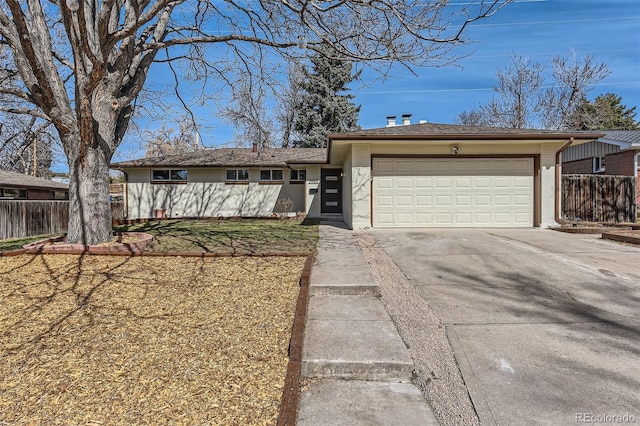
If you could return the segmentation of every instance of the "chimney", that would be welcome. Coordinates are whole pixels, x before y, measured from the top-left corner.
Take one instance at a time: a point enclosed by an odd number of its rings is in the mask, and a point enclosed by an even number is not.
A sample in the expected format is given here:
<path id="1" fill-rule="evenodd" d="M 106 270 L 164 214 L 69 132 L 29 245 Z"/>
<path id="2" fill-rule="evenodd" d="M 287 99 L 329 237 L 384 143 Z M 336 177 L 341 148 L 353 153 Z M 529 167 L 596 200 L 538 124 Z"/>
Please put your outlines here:
<path id="1" fill-rule="evenodd" d="M 252 152 L 254 152 L 254 153 L 258 151 L 258 144 L 255 142 L 253 142 L 252 147 Z"/>
<path id="2" fill-rule="evenodd" d="M 386 117 L 387 121 L 386 127 L 392 127 L 396 126 L 396 116 L 388 116 Z"/>
<path id="3" fill-rule="evenodd" d="M 411 124 L 411 120 L 412 114 L 403 114 L 402 117 L 402 122 L 404 126 L 409 125 Z"/>

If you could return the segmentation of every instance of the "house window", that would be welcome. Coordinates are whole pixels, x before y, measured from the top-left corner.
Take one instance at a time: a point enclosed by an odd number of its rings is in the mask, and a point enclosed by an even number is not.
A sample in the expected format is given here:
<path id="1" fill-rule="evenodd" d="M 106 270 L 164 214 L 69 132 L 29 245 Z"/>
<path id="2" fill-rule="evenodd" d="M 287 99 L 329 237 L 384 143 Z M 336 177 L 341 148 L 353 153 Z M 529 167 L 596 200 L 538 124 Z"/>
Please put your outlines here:
<path id="1" fill-rule="evenodd" d="M 593 172 L 604 172 L 605 170 L 605 161 L 606 157 L 604 156 L 593 157 Z"/>
<path id="2" fill-rule="evenodd" d="M 306 170 L 291 170 L 291 181 L 305 181 L 306 179 Z"/>
<path id="3" fill-rule="evenodd" d="M 27 190 L 25 189 L 11 188 L 0 188 L 0 198 L 19 199 L 26 199 L 27 197 Z"/>
<path id="4" fill-rule="evenodd" d="M 51 199 L 56 200 L 67 200 L 69 199 L 68 194 L 68 192 L 64 191 L 51 191 L 50 196 Z"/>
<path id="5" fill-rule="evenodd" d="M 267 169 L 263 170 L 260 170 L 260 180 L 263 181 L 282 181 L 283 179 L 283 170 L 281 169 Z"/>
<path id="6" fill-rule="evenodd" d="M 183 182 L 187 181 L 188 174 L 186 169 L 152 169 L 152 181 L 160 181 L 179 182 Z"/>
<path id="7" fill-rule="evenodd" d="M 226 172 L 226 180 L 229 181 L 248 181 L 249 179 L 249 171 L 245 169 L 227 169 Z"/>

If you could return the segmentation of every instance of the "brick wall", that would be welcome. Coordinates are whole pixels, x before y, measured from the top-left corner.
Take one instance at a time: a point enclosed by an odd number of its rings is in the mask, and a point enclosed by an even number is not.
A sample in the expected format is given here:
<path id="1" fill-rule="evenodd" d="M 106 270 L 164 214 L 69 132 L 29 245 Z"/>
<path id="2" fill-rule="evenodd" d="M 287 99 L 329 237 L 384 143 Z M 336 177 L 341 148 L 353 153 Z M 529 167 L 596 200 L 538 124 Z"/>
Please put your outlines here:
<path id="1" fill-rule="evenodd" d="M 593 174 L 593 161 L 591 157 L 586 159 L 578 160 L 565 163 L 562 164 L 562 174 Z"/>
<path id="2" fill-rule="evenodd" d="M 606 155 L 605 164 L 605 172 L 593 173 L 593 158 L 589 158 L 568 162 L 562 164 L 562 174 L 600 174 L 611 175 L 632 176 L 634 175 L 633 166 L 633 158 L 636 151 L 625 151 Z"/>
<path id="3" fill-rule="evenodd" d="M 634 175 L 633 164 L 633 158 L 636 151 L 625 151 L 617 153 L 606 155 L 605 169 L 605 173 L 609 175 L 615 175 L 632 176 Z"/>

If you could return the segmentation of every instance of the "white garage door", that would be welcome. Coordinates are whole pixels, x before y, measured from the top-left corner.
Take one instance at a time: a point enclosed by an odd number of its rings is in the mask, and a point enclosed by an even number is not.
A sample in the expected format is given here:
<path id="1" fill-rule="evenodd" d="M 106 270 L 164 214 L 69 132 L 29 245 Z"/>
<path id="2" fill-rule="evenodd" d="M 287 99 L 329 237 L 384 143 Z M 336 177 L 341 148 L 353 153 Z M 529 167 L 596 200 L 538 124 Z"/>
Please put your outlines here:
<path id="1" fill-rule="evenodd" d="M 533 227 L 534 208 L 533 158 L 373 158 L 373 227 Z"/>

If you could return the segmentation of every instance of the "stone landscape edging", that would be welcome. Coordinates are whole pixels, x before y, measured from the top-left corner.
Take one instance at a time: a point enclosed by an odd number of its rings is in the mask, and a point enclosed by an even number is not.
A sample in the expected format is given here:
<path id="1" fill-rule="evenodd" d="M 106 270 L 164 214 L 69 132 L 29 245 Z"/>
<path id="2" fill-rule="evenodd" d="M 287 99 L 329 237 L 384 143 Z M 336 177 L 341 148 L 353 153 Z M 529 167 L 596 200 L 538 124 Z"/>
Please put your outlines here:
<path id="1" fill-rule="evenodd" d="M 82 244 L 65 244 L 63 243 L 65 237 L 59 237 L 49 238 L 33 242 L 23 246 L 26 254 L 50 254 L 54 253 L 63 254 L 81 254 L 85 253 L 96 254 L 113 254 L 120 253 L 129 254 L 142 252 L 153 240 L 153 235 L 141 232 L 118 232 L 113 236 L 142 236 L 140 240 L 129 243 L 118 243 L 110 245 L 92 245 L 86 246 Z M 53 244 L 55 243 L 61 243 L 63 244 Z"/>

